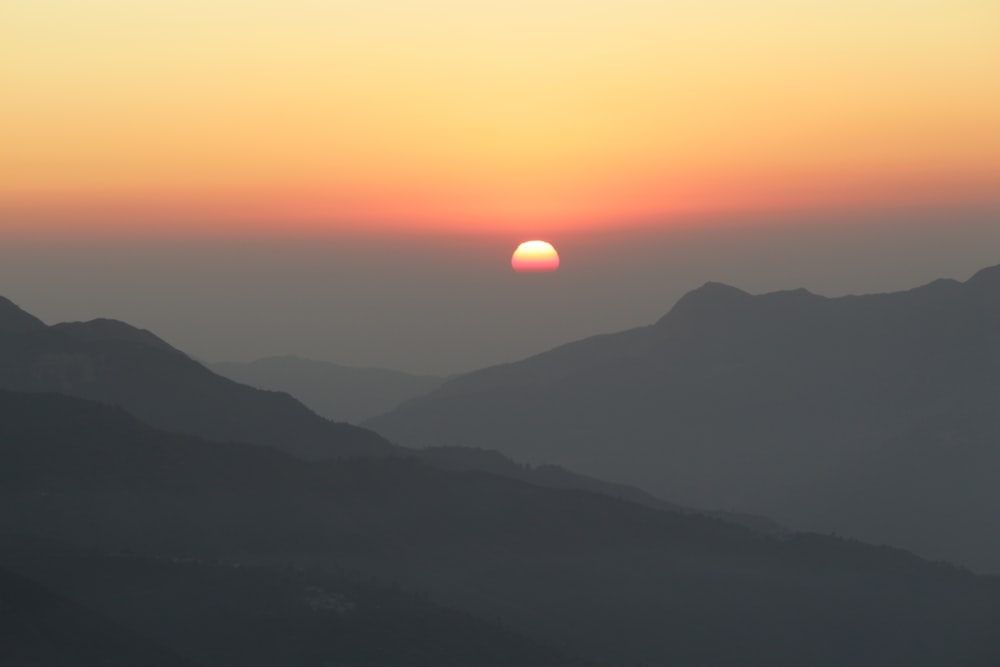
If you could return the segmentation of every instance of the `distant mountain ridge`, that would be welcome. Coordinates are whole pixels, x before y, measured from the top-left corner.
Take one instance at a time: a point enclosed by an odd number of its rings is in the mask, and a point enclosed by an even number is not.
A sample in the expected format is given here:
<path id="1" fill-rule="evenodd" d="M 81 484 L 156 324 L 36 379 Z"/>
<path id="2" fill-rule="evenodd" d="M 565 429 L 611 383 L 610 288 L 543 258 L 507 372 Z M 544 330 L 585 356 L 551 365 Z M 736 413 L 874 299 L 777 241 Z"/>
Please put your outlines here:
<path id="1" fill-rule="evenodd" d="M 47 326 L 6 300 L 0 303 L 0 389 L 35 392 L 53 391 L 118 405 L 154 426 L 223 441 L 237 441 L 268 445 L 303 457 L 322 458 L 346 456 L 385 455 L 398 450 L 395 446 L 372 432 L 355 426 L 330 422 L 307 409 L 287 394 L 258 390 L 235 382 L 215 374 L 152 333 L 115 320 L 102 319 Z"/>
<path id="2" fill-rule="evenodd" d="M 987 489 L 974 515 L 933 516 L 923 524 L 903 520 L 898 503 L 865 508 L 866 519 L 856 532 L 834 508 L 845 507 L 861 461 L 890 449 L 905 458 L 899 443 L 926 419 L 960 413 L 965 405 L 984 405 L 977 420 L 1000 408 L 1000 266 L 981 270 L 964 283 L 945 279 L 899 293 L 827 298 L 799 289 L 756 296 L 713 282 L 686 294 L 664 317 L 649 326 L 573 342 L 519 362 L 484 369 L 448 381 L 438 389 L 363 424 L 410 446 L 430 446 L 446 443 L 495 449 L 522 461 L 563 464 L 573 470 L 634 484 L 682 504 L 763 514 L 793 527 L 837 531 L 920 550 L 925 554 L 1000 572 L 1000 539 L 986 538 L 974 550 L 967 545 L 989 530 L 985 514 L 1000 506 L 1000 495 Z M 934 539 L 965 525 L 966 544 Z M 929 465 L 918 477 L 933 481 L 938 470 Z M 958 486 L 953 493 L 967 496 L 971 507 L 973 491 Z M 984 440 L 975 446 L 992 451 Z M 897 527 L 879 532 L 876 525 Z"/>
<path id="3" fill-rule="evenodd" d="M 292 355 L 269 357 L 246 363 L 232 362 L 212 363 L 209 368 L 221 375 L 242 383 L 262 389 L 282 391 L 291 394 L 317 413 L 331 420 L 357 423 L 367 418 L 386 412 L 405 401 L 428 392 L 437 387 L 444 381 L 443 377 L 411 374 L 387 369 L 351 367 L 328 362 L 302 358 Z"/>

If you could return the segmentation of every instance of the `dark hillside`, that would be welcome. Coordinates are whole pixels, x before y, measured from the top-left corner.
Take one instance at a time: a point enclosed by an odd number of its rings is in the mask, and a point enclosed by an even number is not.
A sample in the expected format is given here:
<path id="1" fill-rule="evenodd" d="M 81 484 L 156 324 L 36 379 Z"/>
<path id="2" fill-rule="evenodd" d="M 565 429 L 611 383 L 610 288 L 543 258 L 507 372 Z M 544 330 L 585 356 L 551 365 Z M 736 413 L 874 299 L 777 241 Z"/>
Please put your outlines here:
<path id="1" fill-rule="evenodd" d="M 150 429 L 120 411 L 66 397 L 2 393 L 0 407 L 0 533 L 34 535 L 113 552 L 120 550 L 241 564 L 295 564 L 366 573 L 430 595 L 434 601 L 503 623 L 577 653 L 617 663 L 731 665 L 751 656 L 767 665 L 995 665 L 1000 658 L 994 630 L 1000 625 L 998 582 L 946 566 L 930 564 L 904 552 L 819 536 L 770 536 L 706 517 L 657 510 L 585 491 L 544 488 L 486 473 L 445 473 L 412 460 L 374 459 L 325 463 L 305 462 L 262 447 L 215 444 Z"/>

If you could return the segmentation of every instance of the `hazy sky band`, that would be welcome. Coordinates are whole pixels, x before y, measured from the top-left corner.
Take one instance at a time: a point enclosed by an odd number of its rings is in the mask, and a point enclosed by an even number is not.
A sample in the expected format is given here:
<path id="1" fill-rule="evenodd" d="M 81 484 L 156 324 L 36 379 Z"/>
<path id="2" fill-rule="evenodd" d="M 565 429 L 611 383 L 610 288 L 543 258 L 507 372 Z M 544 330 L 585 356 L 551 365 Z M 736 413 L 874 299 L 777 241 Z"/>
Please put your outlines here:
<path id="1" fill-rule="evenodd" d="M 1000 61 L 1000 4 L 978 0 L 831 2 L 449 2 L 192 1 L 36 0 L 5 3 L 0 12 L 0 85 L 7 93 L 0 114 L 0 225 L 40 224 L 140 226 L 263 224 L 354 231 L 375 226 L 435 226 L 467 231 L 587 226 L 717 211 L 981 200 L 995 197 L 1000 176 L 1000 90 L 994 64 Z"/>

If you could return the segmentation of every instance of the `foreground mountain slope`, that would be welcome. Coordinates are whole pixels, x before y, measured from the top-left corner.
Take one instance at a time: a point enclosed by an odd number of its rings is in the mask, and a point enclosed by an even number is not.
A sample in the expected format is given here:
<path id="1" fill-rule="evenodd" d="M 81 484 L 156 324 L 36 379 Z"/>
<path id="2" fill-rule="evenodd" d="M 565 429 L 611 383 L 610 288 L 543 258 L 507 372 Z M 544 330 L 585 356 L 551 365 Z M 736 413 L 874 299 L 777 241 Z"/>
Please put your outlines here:
<path id="1" fill-rule="evenodd" d="M 123 633 L 138 632 L 201 664 L 216 667 L 248 667 L 349 665 L 353 667 L 444 666 L 464 667 L 472 663 L 484 667 L 586 667 L 591 664 L 505 628 L 429 602 L 424 597 L 405 593 L 354 574 L 286 567 L 242 566 L 189 559 L 161 558 L 69 548 L 58 544 L 0 537 L 0 563 L 43 582 L 70 598 L 93 607 L 118 623 Z M 36 631 L 40 643 L 52 650 L 68 643 Z M 153 661 L 123 659 L 99 664 L 155 666 Z M 45 664 L 25 661 L 25 667 Z M 62 623 L 57 617 L 49 625 Z"/>
<path id="2" fill-rule="evenodd" d="M 111 665 L 142 665 L 146 667 L 194 667 L 194 665 L 138 636 L 124 625 L 116 623 L 78 604 L 65 599 L 30 580 L 0 568 L 0 663 L 6 667 L 105 667 Z M 2 555 L 10 555 L 5 548 Z"/>
<path id="3" fill-rule="evenodd" d="M 408 445 L 424 446 L 448 443 L 490 448 L 527 461 L 560 463 L 576 471 L 635 484 L 680 503 L 765 514 L 783 523 L 826 531 L 846 524 L 827 512 L 838 500 L 826 494 L 849 493 L 858 464 L 928 419 L 976 402 L 1000 408 L 1000 266 L 981 271 L 966 283 L 939 281 L 906 292 L 830 299 L 801 290 L 753 296 L 732 287 L 710 283 L 684 297 L 655 325 L 576 342 L 526 360 L 465 375 L 364 425 Z M 898 545 L 913 547 L 935 541 L 962 517 L 942 516 L 891 537 Z M 967 562 L 983 562 L 986 555 L 957 547 L 949 551 L 943 534 L 939 553 Z M 988 555 L 1000 572 L 1000 549 Z M 921 474 L 932 480 L 936 470 L 929 466 Z"/>
<path id="4" fill-rule="evenodd" d="M 153 554 L 255 564 L 299 563 L 328 569 L 345 568 L 393 580 L 455 606 L 598 659 L 636 665 L 688 664 L 731 665 L 751 660 L 767 665 L 994 665 L 1000 658 L 994 630 L 1000 623 L 1000 590 L 995 580 L 928 563 L 901 552 L 815 536 L 774 537 L 703 517 L 658 511 L 591 493 L 543 488 L 488 474 L 443 472 L 412 461 L 367 459 L 347 462 L 305 462 L 262 447 L 214 444 L 150 429 L 120 411 L 63 396 L 0 393 L 0 533 L 33 535 L 112 551 L 127 549 Z"/>
<path id="5" fill-rule="evenodd" d="M 264 358 L 249 363 L 225 362 L 211 364 L 210 368 L 217 373 L 238 382 L 259 388 L 286 392 L 319 414 L 331 420 L 356 423 L 368 418 L 388 411 L 407 400 L 426 393 L 440 385 L 445 379 L 435 376 L 417 375 L 379 368 L 360 368 L 301 358 L 289 355 Z"/>
<path id="6" fill-rule="evenodd" d="M 122 406 L 150 424 L 175 431 L 225 441 L 238 441 L 274 446 L 297 455 L 315 458 L 364 455 L 385 455 L 395 448 L 373 432 L 346 424 L 335 424 L 317 415 L 286 394 L 257 390 L 217 375 L 151 333 L 111 319 L 59 324 L 49 327 L 8 303 L 0 317 L 0 388 L 19 391 L 53 391 Z"/>

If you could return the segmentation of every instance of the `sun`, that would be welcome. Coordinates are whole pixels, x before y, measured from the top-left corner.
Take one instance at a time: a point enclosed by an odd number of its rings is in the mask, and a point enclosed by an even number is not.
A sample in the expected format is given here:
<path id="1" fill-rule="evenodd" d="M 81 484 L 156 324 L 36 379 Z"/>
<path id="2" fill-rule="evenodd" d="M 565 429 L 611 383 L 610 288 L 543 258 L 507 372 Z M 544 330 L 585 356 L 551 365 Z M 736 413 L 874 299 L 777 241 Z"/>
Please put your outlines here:
<path id="1" fill-rule="evenodd" d="M 518 272 L 551 272 L 559 269 L 560 261 L 558 253 L 550 243 L 539 240 L 532 240 L 521 243 L 514 252 L 511 259 L 511 267 Z"/>

